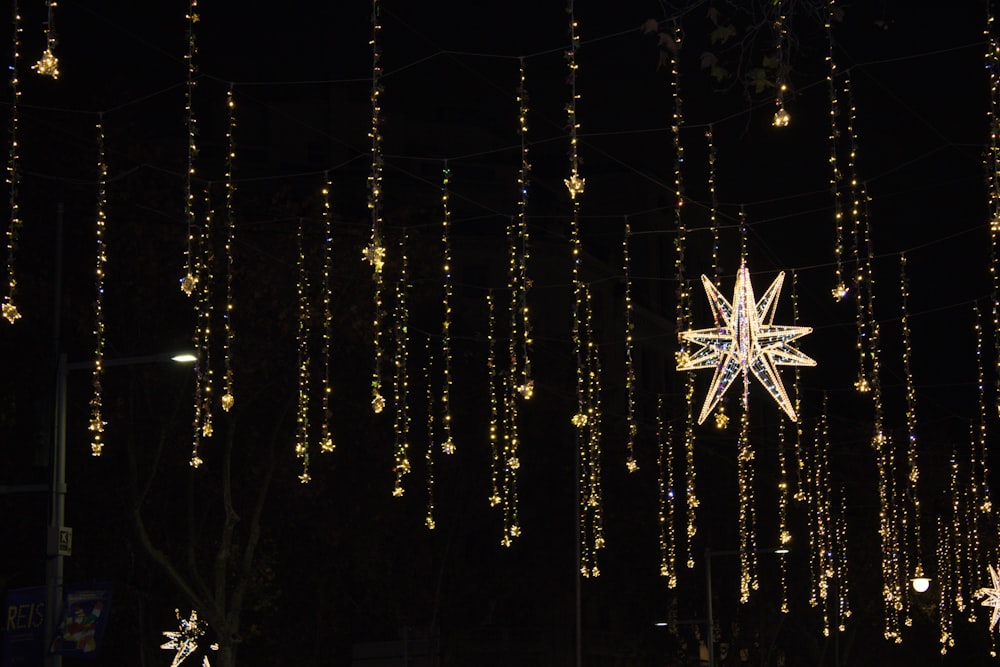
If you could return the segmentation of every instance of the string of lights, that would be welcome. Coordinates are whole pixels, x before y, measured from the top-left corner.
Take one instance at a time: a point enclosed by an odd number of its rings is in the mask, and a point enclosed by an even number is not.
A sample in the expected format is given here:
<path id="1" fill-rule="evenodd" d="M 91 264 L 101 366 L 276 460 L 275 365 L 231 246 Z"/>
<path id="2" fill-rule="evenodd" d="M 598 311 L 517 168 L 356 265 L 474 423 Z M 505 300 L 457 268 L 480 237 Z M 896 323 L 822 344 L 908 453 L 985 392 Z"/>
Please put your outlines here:
<path id="1" fill-rule="evenodd" d="M 787 50 L 788 36 L 785 0 L 777 0 L 774 4 L 775 17 L 774 22 L 774 29 L 776 40 L 775 47 L 777 67 L 775 86 L 777 91 L 775 99 L 776 109 L 772 123 L 776 127 L 787 127 L 790 123 L 791 118 L 784 106 L 784 96 L 788 89 L 786 79 L 788 67 L 787 56 Z"/>
<path id="2" fill-rule="evenodd" d="M 749 377 L 744 373 L 744 389 L 741 401 L 740 429 L 737 447 L 737 473 L 739 493 L 739 523 L 740 543 L 739 547 L 740 565 L 740 602 L 744 604 L 749 601 L 751 590 L 758 590 L 756 518 L 754 498 L 754 450 L 750 441 L 749 430 Z"/>
<path id="3" fill-rule="evenodd" d="M 623 272 L 625 279 L 624 310 L 625 330 L 624 336 L 625 344 L 625 382 L 627 409 L 626 418 L 626 469 L 632 474 L 640 468 L 635 456 L 635 439 L 638 433 L 638 423 L 636 413 L 636 376 L 633 357 L 633 349 L 634 345 L 633 336 L 634 329 L 633 314 L 633 307 L 631 293 L 631 260 L 629 250 L 629 242 L 632 231 L 627 216 L 624 222 L 623 253 Z"/>
<path id="4" fill-rule="evenodd" d="M 234 370 L 232 362 L 232 346 L 234 339 L 234 332 L 232 320 L 235 306 L 233 288 L 235 265 L 233 251 L 235 240 L 235 199 L 236 187 L 234 181 L 234 174 L 236 154 L 235 134 L 236 124 L 235 103 L 232 84 L 227 90 L 226 102 L 227 110 L 227 127 L 226 131 L 227 151 L 225 162 L 225 222 L 226 236 L 224 248 L 226 257 L 226 282 L 225 305 L 223 317 L 224 332 L 223 347 L 223 393 L 220 399 L 221 408 L 228 413 L 235 404 L 234 385 Z"/>
<path id="5" fill-rule="evenodd" d="M 787 464 L 788 432 L 784 419 L 778 421 L 777 451 L 778 455 L 778 532 L 780 549 L 787 549 L 791 539 L 791 533 L 788 526 L 789 485 Z M 779 585 L 781 594 L 780 612 L 789 613 L 788 597 L 787 562 L 782 556 L 779 560 Z"/>
<path id="6" fill-rule="evenodd" d="M 409 459 L 409 437 L 411 422 L 409 407 L 409 330 L 409 270 L 407 252 L 408 235 L 404 228 L 400 244 L 400 275 L 396 283 L 394 327 L 394 367 L 393 390 L 395 411 L 394 422 L 394 468 L 395 480 L 392 494 L 396 497 L 402 496 L 404 492 L 403 480 L 412 471 Z M 328 296 L 324 309 L 329 310 Z M 329 395 L 329 384 L 328 389 L 325 395 Z M 329 406 L 324 406 L 325 413 Z"/>
<path id="7" fill-rule="evenodd" d="M 430 337 L 427 337 L 425 343 L 425 353 L 427 361 L 424 370 L 426 381 L 427 433 L 427 445 L 425 451 L 426 483 L 427 500 L 425 518 L 425 526 L 432 531 L 436 526 L 434 515 L 434 485 L 435 481 L 434 470 L 435 461 L 434 448 L 436 437 L 434 411 L 435 401 L 433 393 L 433 356 Z"/>
<path id="8" fill-rule="evenodd" d="M 844 279 L 843 257 L 844 251 L 843 198 L 841 183 L 842 177 L 838 160 L 838 145 L 840 134 L 838 123 L 840 112 L 836 81 L 837 68 L 834 56 L 834 43 L 832 23 L 836 8 L 835 0 L 829 0 L 824 22 L 828 45 L 828 51 L 826 57 L 829 67 L 827 78 L 830 107 L 829 113 L 830 125 L 830 154 L 829 161 L 831 169 L 830 189 L 833 197 L 835 233 L 834 255 L 835 263 L 835 285 L 831 292 L 835 300 L 842 301 L 847 295 L 849 291 Z"/>
<path id="9" fill-rule="evenodd" d="M 105 142 L 103 119 L 99 119 L 97 126 L 98 170 L 98 189 L 96 219 L 96 252 L 94 313 L 95 317 L 94 331 L 95 337 L 94 366 L 92 377 L 93 394 L 90 403 L 91 410 L 89 428 L 91 435 L 91 451 L 93 456 L 101 456 L 104 445 L 103 436 L 105 424 L 103 416 L 103 385 L 105 334 L 104 297 L 105 287 L 105 275 L 107 260 L 106 235 L 107 211 L 107 198 L 106 185 L 108 170 L 105 160 Z"/>
<path id="10" fill-rule="evenodd" d="M 197 0 L 190 0 L 186 16 L 187 24 L 187 44 L 188 48 L 185 58 L 187 69 L 187 77 L 184 100 L 187 141 L 186 168 L 184 190 L 184 211 L 187 228 L 184 274 L 180 282 L 181 291 L 189 297 L 194 294 L 200 275 L 194 256 L 196 221 L 194 202 L 193 180 L 195 175 L 195 159 L 198 152 L 197 137 L 197 123 L 193 102 L 197 71 L 195 59 L 197 54 L 195 24 L 200 20 L 197 11 Z"/>
<path id="11" fill-rule="evenodd" d="M 381 30 L 379 0 L 372 0 L 372 36 L 370 43 L 372 50 L 372 78 L 371 97 L 372 121 L 369 136 L 371 140 L 371 168 L 368 180 L 368 206 L 371 212 L 372 225 L 370 243 L 363 251 L 363 259 L 372 266 L 373 278 L 373 337 L 374 359 L 372 375 L 372 408 L 374 413 L 380 414 L 385 406 L 385 399 L 382 393 L 382 364 L 384 353 L 382 345 L 382 331 L 384 312 L 382 291 L 384 287 L 383 270 L 386 252 L 383 243 L 383 218 L 382 185 L 384 162 L 382 143 L 381 118 L 382 73 L 379 37 Z"/>
<path id="12" fill-rule="evenodd" d="M 324 235 L 321 294 L 322 318 L 322 359 L 323 365 L 321 410 L 322 418 L 320 433 L 320 452 L 329 453 L 336 449 L 331 429 L 332 411 L 331 401 L 333 392 L 331 381 L 332 367 L 333 327 L 332 295 L 333 291 L 332 275 L 334 246 L 333 225 L 330 199 L 332 187 L 329 175 L 325 174 L 322 195 L 323 210 L 322 217 Z M 406 269 L 405 249 L 406 237 L 404 229 L 402 244 L 403 252 L 401 272 L 405 291 Z M 408 417 L 404 426 L 408 428 Z M 404 298 L 404 317 L 406 315 Z"/>
<path id="13" fill-rule="evenodd" d="M 532 398 L 534 382 L 532 378 L 530 352 L 532 330 L 528 301 L 528 296 L 531 285 L 527 268 L 530 255 L 530 231 L 527 214 L 531 167 L 527 137 L 528 131 L 528 95 L 525 83 L 526 76 L 524 58 L 519 63 L 519 85 L 517 91 L 518 113 L 518 133 L 520 141 L 520 162 L 518 174 L 518 188 L 517 221 L 516 234 L 511 233 L 511 275 L 510 279 L 511 303 L 521 315 L 520 326 L 517 331 L 520 343 L 519 378 L 516 389 L 525 400 Z M 513 324 L 510 338 L 514 338 Z"/>
<path id="14" fill-rule="evenodd" d="M 498 372 L 495 349 L 496 337 L 495 300 L 492 290 L 486 293 L 487 315 L 487 368 L 489 403 L 489 413 L 488 440 L 490 448 L 490 465 L 491 491 L 488 500 L 491 507 L 495 507 L 501 503 L 500 491 L 501 487 L 501 466 L 499 443 Z"/>
<path id="15" fill-rule="evenodd" d="M 9 191 L 10 222 L 6 233 L 7 249 L 7 276 L 8 282 L 7 291 L 2 306 L 2 316 L 12 324 L 21 317 L 16 304 L 17 281 L 15 261 L 23 222 L 20 216 L 19 195 L 19 188 L 21 180 L 20 153 L 18 142 L 19 132 L 19 106 L 21 92 L 18 78 L 20 54 L 21 19 L 17 0 L 13 0 L 12 56 L 9 83 L 11 91 L 11 115 L 9 131 L 10 141 L 6 174 L 6 179 Z"/>
<path id="16" fill-rule="evenodd" d="M 310 428 L 309 409 L 310 405 L 311 363 L 309 344 L 311 333 L 311 319 L 309 307 L 309 296 L 310 286 L 306 260 L 303 220 L 300 218 L 297 228 L 297 288 L 298 314 L 297 337 L 298 382 L 295 451 L 296 457 L 302 461 L 302 471 L 299 477 L 300 482 L 307 483 L 311 480 L 309 469 L 310 463 L 310 449 L 309 444 Z"/>
<path id="17" fill-rule="evenodd" d="M 956 591 L 954 570 L 956 566 L 954 539 L 950 524 L 939 514 L 936 519 L 937 545 L 935 552 L 939 582 L 938 587 L 938 616 L 940 652 L 942 656 L 947 654 L 949 648 L 954 646 L 953 628 L 954 608 L 956 601 L 956 595 L 960 597 L 960 593 Z M 952 468 L 954 468 L 955 459 L 953 454 L 952 461 Z"/>
<path id="18" fill-rule="evenodd" d="M 441 341 L 442 345 L 442 364 L 443 380 L 441 397 L 442 409 L 442 422 L 444 439 L 441 450 L 446 454 L 454 454 L 456 449 L 452 433 L 451 391 L 452 385 L 451 319 L 453 290 L 452 271 L 450 194 L 449 187 L 450 171 L 446 162 L 442 171 L 442 184 L 441 191 L 443 219 L 442 227 L 443 263 L 443 317 Z"/>
<path id="19" fill-rule="evenodd" d="M 658 516 L 660 564 L 660 575 L 666 579 L 668 588 L 675 589 L 678 583 L 677 568 L 677 542 L 675 516 L 676 500 L 674 488 L 673 465 L 674 458 L 672 425 L 664 420 L 664 405 L 663 394 L 657 395 L 656 433 L 658 453 Z"/>

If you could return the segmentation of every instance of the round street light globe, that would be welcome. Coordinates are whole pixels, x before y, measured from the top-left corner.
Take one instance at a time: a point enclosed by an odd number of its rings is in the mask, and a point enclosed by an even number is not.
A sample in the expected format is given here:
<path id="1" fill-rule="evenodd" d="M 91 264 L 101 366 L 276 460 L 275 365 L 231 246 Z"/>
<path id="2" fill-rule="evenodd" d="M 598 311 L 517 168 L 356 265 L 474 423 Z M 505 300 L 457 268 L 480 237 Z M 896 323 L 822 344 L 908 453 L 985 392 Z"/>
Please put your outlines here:
<path id="1" fill-rule="evenodd" d="M 930 583 L 930 578 L 919 576 L 912 579 L 911 581 L 913 589 L 917 592 L 920 593 L 926 592 L 928 590 Z"/>

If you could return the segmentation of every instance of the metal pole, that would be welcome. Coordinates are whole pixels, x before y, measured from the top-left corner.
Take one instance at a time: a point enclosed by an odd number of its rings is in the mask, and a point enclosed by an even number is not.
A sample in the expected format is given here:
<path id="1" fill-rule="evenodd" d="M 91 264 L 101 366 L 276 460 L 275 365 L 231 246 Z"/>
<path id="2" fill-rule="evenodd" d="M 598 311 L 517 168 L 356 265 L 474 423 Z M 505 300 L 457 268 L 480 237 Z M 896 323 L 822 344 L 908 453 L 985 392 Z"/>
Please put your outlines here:
<path id="1" fill-rule="evenodd" d="M 46 665 L 50 667 L 62 667 L 61 655 L 52 654 L 50 650 L 56 627 L 56 616 L 60 610 L 63 594 L 64 561 L 59 549 L 57 534 L 65 522 L 66 472 L 66 410 L 68 366 L 65 354 L 59 354 L 56 378 L 56 397 L 53 446 L 50 521 L 46 547 L 47 559 L 45 631 L 43 645 Z"/>
<path id="2" fill-rule="evenodd" d="M 710 549 L 706 547 L 705 554 L 705 566 L 706 578 L 707 600 L 707 626 L 706 643 L 708 651 L 708 667 L 715 667 L 714 652 L 714 641 L 713 602 L 713 596 L 711 570 L 711 563 L 712 553 Z"/>

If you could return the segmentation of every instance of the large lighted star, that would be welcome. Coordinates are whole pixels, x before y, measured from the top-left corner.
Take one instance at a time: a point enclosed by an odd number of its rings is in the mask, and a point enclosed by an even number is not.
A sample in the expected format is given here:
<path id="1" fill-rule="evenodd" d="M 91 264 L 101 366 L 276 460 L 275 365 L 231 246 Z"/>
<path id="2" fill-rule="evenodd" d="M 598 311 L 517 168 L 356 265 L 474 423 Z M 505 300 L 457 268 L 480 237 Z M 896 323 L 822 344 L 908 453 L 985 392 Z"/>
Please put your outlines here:
<path id="1" fill-rule="evenodd" d="M 732 301 L 727 300 L 709 278 L 703 275 L 702 281 L 718 327 L 685 331 L 680 333 L 681 339 L 702 346 L 692 354 L 678 358 L 677 370 L 686 371 L 715 367 L 715 374 L 698 419 L 700 425 L 708 416 L 738 376 L 752 373 L 793 421 L 798 421 L 793 406 L 789 399 L 777 371 L 777 366 L 816 366 L 815 361 L 790 345 L 793 341 L 811 332 L 811 327 L 773 325 L 777 299 L 784 277 L 783 272 L 778 275 L 758 302 L 755 298 L 748 269 L 741 264 L 736 280 Z"/>
<path id="2" fill-rule="evenodd" d="M 980 588 L 973 594 L 977 598 L 985 597 L 981 604 L 993 608 L 989 629 L 992 631 L 1000 619 L 1000 579 L 996 570 L 990 565 L 988 565 L 988 570 L 992 580 L 992 588 Z"/>
<path id="3" fill-rule="evenodd" d="M 179 610 L 174 609 L 180 627 L 180 631 L 165 631 L 161 633 L 169 640 L 162 644 L 160 648 L 177 651 L 170 667 L 177 667 L 198 649 L 198 640 L 205 634 L 205 623 L 198 620 L 197 611 L 192 610 L 189 618 L 185 619 L 180 616 Z M 210 667 L 208 656 L 203 657 L 202 667 Z M 214 644 L 209 647 L 215 651 L 219 647 Z"/>

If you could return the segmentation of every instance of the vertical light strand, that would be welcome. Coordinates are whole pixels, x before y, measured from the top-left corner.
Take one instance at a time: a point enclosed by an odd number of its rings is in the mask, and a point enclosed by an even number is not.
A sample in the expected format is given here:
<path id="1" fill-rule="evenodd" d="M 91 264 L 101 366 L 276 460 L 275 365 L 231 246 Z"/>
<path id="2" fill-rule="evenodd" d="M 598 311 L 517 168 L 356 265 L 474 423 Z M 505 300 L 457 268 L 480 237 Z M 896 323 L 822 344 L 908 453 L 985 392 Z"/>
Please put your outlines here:
<path id="1" fill-rule="evenodd" d="M 497 396 L 499 371 L 496 362 L 496 330 L 495 301 L 492 289 L 486 294 L 487 312 L 487 369 L 489 400 L 489 413 L 488 440 L 490 448 L 490 462 L 491 492 L 488 500 L 491 507 L 495 507 L 501 504 L 501 466 L 499 442 L 499 404 Z"/>
<path id="2" fill-rule="evenodd" d="M 599 349 L 594 338 L 592 318 L 592 297 L 589 286 L 584 286 L 584 337 L 586 376 L 585 400 L 587 413 L 581 470 L 583 477 L 581 481 L 584 487 L 582 525 L 584 529 L 585 547 L 582 552 L 584 559 L 585 577 L 599 577 L 598 553 L 604 546 L 602 471 L 601 467 L 602 447 L 601 372 Z"/>
<path id="3" fill-rule="evenodd" d="M 954 573 L 955 563 L 952 557 L 954 553 L 952 532 L 949 525 L 939 514 L 936 519 L 937 535 L 936 557 L 938 577 L 938 613 L 940 654 L 946 655 L 950 647 L 954 645 L 954 639 L 952 635 L 953 623 L 953 609 L 955 602 L 955 577 Z"/>
<path id="4" fill-rule="evenodd" d="M 830 584 L 835 575 L 836 552 L 834 519 L 831 504 L 831 491 L 829 481 L 829 433 L 828 398 L 824 392 L 821 415 L 817 424 L 815 436 L 813 500 L 817 534 L 819 600 L 823 611 L 823 635 L 829 637 L 831 624 L 830 612 L 831 606 Z"/>
<path id="5" fill-rule="evenodd" d="M 994 340 L 994 365 L 995 373 L 1000 379 L 1000 42 L 997 38 L 995 20 L 992 10 L 992 3 L 987 3 L 987 19 L 984 31 L 987 45 L 985 58 L 988 75 L 990 102 L 988 113 L 989 144 L 984 156 L 984 167 L 988 188 L 990 248 L 989 271 L 993 288 L 992 313 Z M 1000 411 L 1000 393 L 996 393 L 995 400 L 998 411 Z"/>
<path id="6" fill-rule="evenodd" d="M 658 519 L 659 531 L 660 575 L 666 578 L 668 588 L 673 589 L 677 587 L 677 548 L 675 518 L 676 496 L 674 488 L 673 463 L 674 459 L 672 426 L 664 421 L 664 407 L 663 394 L 657 395 L 656 431 L 658 454 Z"/>
<path id="7" fill-rule="evenodd" d="M 737 474 L 739 491 L 740 573 L 740 603 L 747 604 L 751 591 L 758 589 L 757 568 L 757 547 L 754 504 L 754 451 L 750 441 L 749 430 L 748 377 L 744 375 L 744 390 L 741 400 L 740 429 L 738 441 L 738 465 Z"/>
<path id="8" fill-rule="evenodd" d="M 102 383 L 104 368 L 105 328 L 104 307 L 105 275 L 107 259 L 105 236 L 107 219 L 107 203 L 106 188 L 108 168 L 105 162 L 105 138 L 102 113 L 97 124 L 98 172 L 98 189 L 96 219 L 96 240 L 95 299 L 94 303 L 95 317 L 94 333 L 95 337 L 94 367 L 92 377 L 93 394 L 90 403 L 91 410 L 89 428 L 91 434 L 91 450 L 93 456 L 101 456 L 104 445 L 103 436 L 105 423 L 103 417 L 103 392 Z"/>
<path id="9" fill-rule="evenodd" d="M 684 122 L 679 70 L 682 35 L 680 25 L 675 24 L 672 37 L 675 48 L 671 49 L 671 93 L 673 105 L 671 121 L 671 133 L 674 150 L 674 161 L 673 166 L 676 234 L 675 241 L 675 267 L 677 279 L 676 298 L 676 327 L 678 332 L 678 345 L 677 360 L 679 364 L 684 363 L 688 357 L 687 344 L 680 336 L 679 332 L 687 330 L 690 313 L 690 290 L 685 276 L 686 220 L 682 213 L 684 200 L 683 174 L 684 150 L 680 137 L 680 132 Z M 686 373 L 685 384 L 686 423 L 684 436 L 685 458 L 686 540 L 686 563 L 689 570 L 695 566 L 693 541 L 697 531 L 697 509 L 699 502 L 696 491 L 694 408 L 695 377 L 693 371 Z"/>
<path id="10" fill-rule="evenodd" d="M 16 305 L 17 285 L 15 261 L 23 222 L 20 217 L 19 198 L 19 187 L 21 179 L 19 147 L 18 143 L 19 129 L 19 103 L 21 95 L 18 78 L 20 54 L 21 18 L 19 13 L 18 0 L 13 1 L 12 59 L 9 83 L 11 90 L 11 114 L 9 128 L 10 141 L 6 175 L 6 180 L 9 190 L 10 222 L 6 233 L 7 249 L 7 291 L 2 306 L 2 316 L 12 324 L 21 317 Z"/>
<path id="11" fill-rule="evenodd" d="M 625 285 L 624 303 L 625 335 L 625 383 L 627 407 L 626 418 L 626 468 L 629 473 L 633 473 L 640 469 L 635 455 L 635 439 L 638 434 L 638 425 L 636 413 L 636 390 L 635 386 L 636 378 L 633 355 L 634 339 L 633 307 L 631 293 L 631 259 L 629 249 L 631 230 L 627 215 L 624 220 L 623 255 L 623 270 Z"/>
<path id="12" fill-rule="evenodd" d="M 901 326 L 903 362 L 906 400 L 906 417 L 908 437 L 907 444 L 907 494 L 909 498 L 908 509 L 910 518 L 908 530 L 905 522 L 906 512 L 904 512 L 904 535 L 910 537 L 912 544 L 908 551 L 914 558 L 913 577 L 924 577 L 921 531 L 921 512 L 919 490 L 919 462 L 917 440 L 916 386 L 914 381 L 911 364 L 911 334 L 908 303 L 909 299 L 909 283 L 906 271 L 906 257 L 901 252 L 900 259 Z"/>
<path id="13" fill-rule="evenodd" d="M 187 231 L 184 274 L 180 281 L 181 290 L 189 297 L 194 294 L 200 275 L 195 257 L 196 234 L 196 220 L 194 202 L 193 180 L 195 173 L 195 159 L 198 151 L 197 140 L 197 123 L 193 103 L 197 71 L 195 60 L 197 52 L 195 25 L 200 19 L 197 10 L 197 0 L 190 0 L 186 16 L 187 24 L 187 44 L 188 48 L 185 58 L 187 66 L 187 78 L 185 90 L 185 117 L 187 137 L 187 156 L 184 192 L 185 198 L 184 209 Z"/>
<path id="14" fill-rule="evenodd" d="M 322 359 L 323 365 L 321 410 L 323 415 L 320 430 L 320 451 L 324 453 L 332 452 L 335 448 L 331 427 L 332 413 L 331 400 L 333 391 L 331 382 L 332 360 L 333 313 L 331 305 L 333 288 L 332 283 L 333 252 L 334 248 L 332 215 L 330 202 L 332 186 L 328 173 L 325 172 L 322 193 L 322 218 L 324 239 L 321 283 L 322 324 Z M 407 275 L 405 249 L 406 239 L 405 231 L 401 243 L 402 252 L 401 269 L 402 298 L 397 291 L 397 313 L 401 312 L 405 328 L 406 310 L 405 294 Z M 406 378 L 405 342 L 402 353 L 404 355 L 402 375 Z M 403 430 L 408 430 L 409 418 L 407 414 L 402 424 Z M 403 402 L 405 406 L 406 399 L 404 390 Z M 404 440 L 409 435 L 404 432 Z M 400 352 L 396 350 L 398 360 Z M 397 363 L 397 374 L 400 373 Z"/>
<path id="15" fill-rule="evenodd" d="M 828 0 L 824 23 L 828 45 L 828 51 L 826 57 L 829 67 L 827 75 L 828 92 L 830 105 L 829 113 L 830 127 L 830 151 L 829 162 L 831 170 L 830 186 L 833 199 L 834 209 L 835 240 L 834 245 L 835 273 L 835 286 L 831 291 L 835 300 L 841 301 L 848 295 L 848 288 L 844 279 L 843 257 L 844 253 L 844 233 L 843 194 L 841 186 L 842 177 L 838 157 L 838 145 L 840 134 L 838 126 L 838 119 L 840 112 L 836 80 L 837 70 L 834 55 L 834 44 L 832 23 L 836 8 L 835 0 Z"/>
<path id="16" fill-rule="evenodd" d="M 298 354 L 298 404 L 296 422 L 297 427 L 295 445 L 295 454 L 302 462 L 302 471 L 299 477 L 300 482 L 307 483 L 311 480 L 309 469 L 310 462 L 309 443 L 310 428 L 309 415 L 311 375 L 311 362 L 309 348 L 309 341 L 311 334 L 311 320 L 308 301 L 309 285 L 306 257 L 303 219 L 299 217 L 297 229 L 297 290 L 298 312 L 297 340 Z"/>
<path id="17" fill-rule="evenodd" d="M 192 467 L 199 468 L 203 462 L 199 452 L 202 440 L 211 436 L 213 431 L 212 414 L 211 322 L 212 308 L 211 281 L 210 265 L 211 261 L 211 228 L 212 222 L 211 183 L 207 183 L 205 191 L 205 217 L 195 240 L 191 258 L 198 279 L 191 284 L 194 288 L 196 321 L 194 338 L 196 349 L 194 407 L 193 437 L 191 458 L 189 462 Z M 196 233 L 193 227 L 192 234 Z"/>
<path id="18" fill-rule="evenodd" d="M 963 530 L 962 526 L 963 502 L 962 485 L 960 479 L 960 465 L 957 452 L 957 445 L 952 452 L 950 471 L 951 521 L 950 532 L 952 536 L 951 549 L 947 556 L 950 562 L 954 564 L 954 608 L 956 612 L 961 613 L 965 611 L 964 583 L 968 577 L 972 576 L 973 569 L 967 565 L 963 543 L 967 540 L 962 540 Z"/>
<path id="19" fill-rule="evenodd" d="M 774 0 L 774 10 L 775 14 L 774 29 L 776 40 L 776 52 L 777 68 L 775 85 L 776 89 L 776 96 L 775 101 L 776 109 L 772 123 L 776 127 L 787 127 L 790 123 L 790 115 L 784 107 L 784 96 L 788 89 L 786 80 L 787 72 L 787 50 L 788 32 L 785 11 L 785 0 Z"/>
<path id="20" fill-rule="evenodd" d="M 788 524 L 789 484 L 787 465 L 787 456 L 788 434 L 784 419 L 778 421 L 778 468 L 779 472 L 778 491 L 778 523 L 779 549 L 787 550 L 791 541 L 791 535 Z M 779 583 L 781 594 L 780 612 L 789 613 L 788 598 L 787 563 L 783 553 L 779 559 Z"/>
<path id="21" fill-rule="evenodd" d="M 227 153 L 225 163 L 225 204 L 226 218 L 225 222 L 226 232 L 225 248 L 226 260 L 226 291 L 223 321 L 224 326 L 223 359 L 224 368 L 223 393 L 219 401 L 224 411 L 228 412 L 235 405 L 234 384 L 234 371 L 232 361 L 232 344 L 234 340 L 233 318 L 234 306 L 233 282 L 235 265 L 233 251 L 235 240 L 235 191 L 234 172 L 236 155 L 235 132 L 236 126 L 235 103 L 233 92 L 233 84 L 230 84 L 227 90 Z"/>
<path id="22" fill-rule="evenodd" d="M 982 491 L 979 485 L 978 474 L 978 435 L 976 426 L 970 424 L 968 479 L 966 483 L 960 485 L 963 507 L 961 519 L 964 524 L 961 529 L 965 574 L 961 581 L 964 591 L 964 597 L 967 601 L 968 621 L 974 624 L 977 605 L 973 604 L 975 588 L 972 583 L 981 566 L 982 559 L 979 529 L 980 521 L 980 507 L 982 500 Z"/>
<path id="23" fill-rule="evenodd" d="M 984 519 L 992 516 L 992 504 L 989 486 L 987 420 L 985 377 L 985 364 L 983 358 L 984 339 L 981 314 L 978 304 L 974 304 L 975 326 L 977 338 L 977 382 L 979 415 L 977 444 L 980 481 L 980 493 L 977 511 L 982 514 Z"/>
<path id="24" fill-rule="evenodd" d="M 852 611 L 849 600 L 850 584 L 849 585 L 848 549 L 846 508 L 846 499 L 843 488 L 841 488 L 840 499 L 840 511 L 835 520 L 835 541 L 837 548 L 835 571 L 835 575 L 837 582 L 837 609 L 838 613 L 837 628 L 839 632 L 846 632 L 846 620 L 851 617 Z"/>
<path id="25" fill-rule="evenodd" d="M 58 59 L 55 53 L 55 48 L 58 42 L 55 27 L 55 11 L 57 4 L 56 0 L 46 0 L 47 12 L 47 18 L 45 24 L 45 28 L 46 48 L 41 57 L 32 67 L 39 75 L 50 77 L 57 80 L 59 76 Z"/>
<path id="26" fill-rule="evenodd" d="M 454 454 L 456 448 L 452 434 L 451 390 L 452 384 L 451 319 L 453 285 L 452 276 L 450 190 L 449 186 L 450 172 L 446 160 L 442 172 L 442 204 L 443 290 L 442 357 L 442 368 L 443 378 L 441 398 L 442 408 L 442 423 L 444 440 L 441 447 L 444 454 Z"/>
<path id="27" fill-rule="evenodd" d="M 392 493 L 393 497 L 401 497 L 404 493 L 403 479 L 411 472 L 411 464 L 409 458 L 409 439 L 411 420 L 409 409 L 409 336 L 408 332 L 409 318 L 409 272 L 407 252 L 408 234 L 404 228 L 400 243 L 400 274 L 396 283 L 395 298 L 395 315 L 393 319 L 394 343 L 394 361 L 393 392 L 395 413 L 394 418 L 394 485 Z M 325 300 L 324 309 L 329 309 L 329 301 Z"/>
<path id="28" fill-rule="evenodd" d="M 856 346 L 859 357 L 858 378 L 855 383 L 855 387 L 859 393 L 868 393 L 871 389 L 872 378 L 873 348 L 876 343 L 870 339 L 871 322 L 866 318 L 866 294 L 872 294 L 871 255 L 865 252 L 866 247 L 864 237 L 867 233 L 867 219 L 862 219 L 861 199 L 863 195 L 863 189 L 859 184 L 856 173 L 857 138 L 854 131 L 855 106 L 849 73 L 845 72 L 843 79 L 844 93 L 848 108 L 847 119 L 847 132 L 849 139 L 848 166 L 851 196 L 850 213 L 853 242 L 852 246 L 855 269 L 855 296 L 857 335 Z"/>
<path id="29" fill-rule="evenodd" d="M 426 364 L 424 368 L 424 373 L 426 380 L 427 432 L 427 443 L 425 451 L 426 487 L 427 500 L 425 515 L 425 526 L 432 531 L 436 526 L 434 515 L 435 506 L 434 501 L 434 469 L 435 461 L 434 454 L 436 433 L 435 428 L 435 401 L 433 393 L 433 352 L 429 336 L 425 343 L 425 352 Z"/>
<path id="30" fill-rule="evenodd" d="M 381 124 L 381 103 L 382 85 L 381 54 L 379 40 L 381 29 L 379 0 L 372 0 L 372 37 L 370 41 L 373 56 L 371 97 L 372 121 L 369 136 L 371 140 L 371 168 L 368 180 L 368 206 L 371 212 L 372 225 L 370 243 L 363 251 L 363 259 L 371 264 L 373 273 L 373 342 L 374 356 L 371 385 L 372 391 L 371 405 L 374 413 L 380 414 L 385 406 L 385 399 L 382 393 L 382 365 L 384 354 L 382 343 L 383 297 L 384 281 L 382 272 L 385 261 L 385 248 L 383 244 L 383 210 L 382 197 L 383 159 Z"/>
<path id="31" fill-rule="evenodd" d="M 822 538 L 822 518 L 819 508 L 821 503 L 817 486 L 815 472 L 818 468 L 818 455 L 822 418 L 822 411 L 813 436 L 813 447 L 807 451 L 804 447 L 802 456 L 804 464 L 803 494 L 806 507 L 807 530 L 809 537 L 810 606 L 820 607 L 823 599 L 823 567 L 825 545 Z"/>
<path id="32" fill-rule="evenodd" d="M 719 230 L 717 210 L 718 206 L 715 184 L 716 164 L 716 153 L 713 130 L 710 124 L 706 130 L 706 138 L 708 153 L 708 185 L 710 196 L 710 206 L 709 213 L 712 238 L 712 271 L 713 279 L 718 283 L 720 270 L 719 265 Z M 726 401 L 722 399 L 718 404 L 714 414 L 715 424 L 718 429 L 723 430 L 728 426 L 729 418 L 725 410 Z M 713 309 L 714 326 L 721 327 L 719 314 Z"/>
<path id="33" fill-rule="evenodd" d="M 531 392 L 521 393 L 524 381 L 518 363 L 519 351 L 523 350 L 523 340 L 518 331 L 522 316 L 520 309 L 519 283 L 522 277 L 517 265 L 516 254 L 516 245 L 511 245 L 508 288 L 510 292 L 509 311 L 509 329 L 507 355 L 509 365 L 507 379 L 503 384 L 502 397 L 503 471 L 502 488 L 504 527 L 502 546 L 510 546 L 514 538 L 520 536 L 520 525 L 518 515 L 518 477 L 520 465 L 519 452 L 520 441 L 519 430 L 519 400 L 529 397 Z M 517 236 L 515 224 L 512 218 L 509 225 L 509 235 L 513 240 Z"/>
<path id="34" fill-rule="evenodd" d="M 530 252 L 530 240 L 527 213 L 531 166 L 527 141 L 528 94 L 525 84 L 525 60 L 521 57 L 519 64 L 519 85 L 517 90 L 518 114 L 518 131 L 520 143 L 520 163 L 518 177 L 517 234 L 511 242 L 512 256 L 516 258 L 516 282 L 517 308 L 521 317 L 518 335 L 520 343 L 519 376 L 517 390 L 524 400 L 532 398 L 534 385 L 532 377 L 530 353 L 532 329 L 528 301 L 528 295 L 531 284 L 527 269 Z M 512 277 L 511 285 L 513 289 L 515 284 Z"/>
<path id="35" fill-rule="evenodd" d="M 795 367 L 793 375 L 793 400 L 796 414 L 799 418 L 795 425 L 794 447 L 796 455 L 796 491 L 792 499 L 801 502 L 806 502 L 806 497 L 803 476 L 805 469 L 805 462 L 802 447 L 803 425 L 801 406 L 801 382 L 800 367 Z M 793 270 L 791 274 L 791 297 L 793 325 L 798 325 L 799 312 L 798 307 L 798 289 L 797 272 Z"/>

